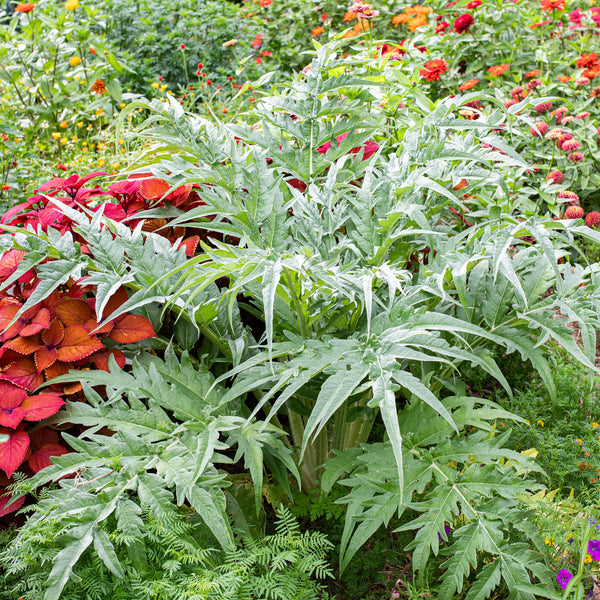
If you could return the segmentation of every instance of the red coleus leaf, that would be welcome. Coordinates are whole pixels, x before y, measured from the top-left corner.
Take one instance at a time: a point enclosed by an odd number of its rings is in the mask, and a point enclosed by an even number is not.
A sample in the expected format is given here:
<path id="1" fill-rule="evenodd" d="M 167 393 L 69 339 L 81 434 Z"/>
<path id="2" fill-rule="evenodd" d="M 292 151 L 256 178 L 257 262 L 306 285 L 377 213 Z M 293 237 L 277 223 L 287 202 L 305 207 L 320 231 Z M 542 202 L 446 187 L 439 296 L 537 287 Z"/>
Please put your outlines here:
<path id="1" fill-rule="evenodd" d="M 29 436 L 24 431 L 12 432 L 6 429 L 1 429 L 0 433 L 10 435 L 9 440 L 0 444 L 0 468 L 6 473 L 7 477 L 11 477 L 16 470 L 22 463 L 26 455 L 29 445 Z"/>
<path id="2" fill-rule="evenodd" d="M 37 372 L 36 365 L 28 358 L 21 358 L 11 363 L 6 367 L 0 371 L 0 380 L 8 381 L 19 387 L 29 391 L 33 391 L 43 383 L 43 376 Z"/>
<path id="3" fill-rule="evenodd" d="M 86 301 L 77 299 L 67 299 L 56 305 L 55 310 L 58 317 L 65 326 L 78 325 L 85 325 L 86 322 L 95 317 L 94 312 Z"/>
<path id="4" fill-rule="evenodd" d="M 34 430 L 29 434 L 31 443 L 30 448 L 34 453 L 46 444 L 59 444 L 59 438 L 57 432 L 49 427 L 44 426 Z"/>
<path id="5" fill-rule="evenodd" d="M 102 318 L 104 319 L 108 317 L 116 310 L 128 300 L 128 296 L 125 288 L 121 285 L 110 298 L 106 304 L 104 308 Z"/>
<path id="6" fill-rule="evenodd" d="M 14 502 L 7 508 L 6 506 L 12 498 L 12 495 L 8 496 L 3 495 L 7 490 L 0 489 L 0 507 L 0 518 L 6 515 L 16 511 L 22 506 L 25 500 L 25 496 L 22 496 Z"/>
<path id="7" fill-rule="evenodd" d="M 120 343 L 133 343 L 147 338 L 156 336 L 151 323 L 144 317 L 136 315 L 126 315 L 115 322 L 115 326 L 109 335 L 110 339 Z"/>
<path id="8" fill-rule="evenodd" d="M 111 355 L 113 356 L 118 366 L 122 369 L 125 367 L 126 362 L 125 355 L 119 350 L 111 349 L 105 352 L 101 352 L 97 354 L 92 357 L 92 362 L 100 369 L 109 372 L 108 362 Z"/>
<path id="9" fill-rule="evenodd" d="M 50 314 L 49 310 L 45 308 L 41 308 L 30 321 L 20 332 L 20 336 L 32 336 L 49 327 L 50 323 Z"/>
<path id="10" fill-rule="evenodd" d="M 26 399 L 27 395 L 25 391 L 5 381 L 0 381 L 0 426 L 9 427 L 14 430 L 23 419 L 25 415 L 25 410 L 21 407 L 22 402 Z"/>
<path id="11" fill-rule="evenodd" d="M 104 348 L 102 344 L 95 335 L 90 335 L 86 329 L 80 325 L 73 325 L 65 328 L 64 333 L 64 337 L 60 345 L 57 349 L 58 353 L 58 360 L 65 362 L 69 362 L 79 360 L 84 358 L 95 352 Z"/>
<path id="12" fill-rule="evenodd" d="M 0 426 L 8 427 L 14 430 L 20 424 L 23 419 L 25 415 L 25 410 L 19 406 L 12 409 L 4 408 L 0 409 Z"/>
<path id="13" fill-rule="evenodd" d="M 68 450 L 59 444 L 46 444 L 30 456 L 28 460 L 28 463 L 32 470 L 36 473 L 46 467 L 52 465 L 51 457 L 57 457 L 68 453 Z"/>
<path id="14" fill-rule="evenodd" d="M 27 421 L 38 421 L 53 415 L 56 413 L 65 402 L 61 397 L 55 394 L 47 393 L 27 397 L 22 403 L 21 406 L 25 411 L 24 418 Z"/>
<path id="15" fill-rule="evenodd" d="M 0 280 L 5 280 L 14 272 L 25 255 L 25 251 L 16 250 L 12 249 L 4 253 L 0 259 Z"/>

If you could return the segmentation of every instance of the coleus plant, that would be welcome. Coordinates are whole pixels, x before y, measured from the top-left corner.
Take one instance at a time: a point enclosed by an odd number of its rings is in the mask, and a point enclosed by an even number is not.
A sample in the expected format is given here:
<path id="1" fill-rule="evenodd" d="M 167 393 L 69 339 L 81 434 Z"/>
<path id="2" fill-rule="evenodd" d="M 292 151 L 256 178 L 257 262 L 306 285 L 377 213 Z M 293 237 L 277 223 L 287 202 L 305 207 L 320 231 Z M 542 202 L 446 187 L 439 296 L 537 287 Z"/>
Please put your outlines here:
<path id="1" fill-rule="evenodd" d="M 0 259 L 0 434 L 8 435 L 8 441 L 0 443 L 0 490 L 4 491 L 16 471 L 37 472 L 51 463 L 50 456 L 59 456 L 67 452 L 50 428 L 34 429 L 40 421 L 55 414 L 69 398 L 81 400 L 81 385 L 51 386 L 43 393 L 33 394 L 39 386 L 74 369 L 88 368 L 92 365 L 107 370 L 110 355 L 122 369 L 126 363 L 125 354 L 115 345 L 133 343 L 155 336 L 153 326 L 146 317 L 121 312 L 111 320 L 110 315 L 129 299 L 124 287 L 118 286 L 102 306 L 102 324 L 96 309 L 95 287 L 57 269 L 63 279 L 54 280 L 54 288 L 39 284 L 38 271 L 51 272 L 57 260 L 46 257 L 31 269 L 30 260 L 23 261 L 26 251 L 11 248 Z M 201 200 L 189 185 L 171 191 L 166 181 L 148 176 L 134 176 L 130 179 L 110 186 L 108 192 L 85 184 L 104 173 L 93 173 L 85 177 L 56 178 L 40 187 L 36 196 L 6 212 L 0 221 L 15 234 L 24 225 L 31 230 L 59 235 L 73 241 L 84 242 L 73 235 L 74 223 L 67 209 L 95 211 L 103 210 L 115 221 L 128 220 L 129 226 L 150 230 L 162 229 L 161 233 L 189 255 L 194 253 L 200 235 L 187 235 L 183 227 L 168 228 L 160 210 L 166 207 L 187 208 L 200 204 Z M 0 496 L 0 517 L 20 508 L 23 498 L 7 506 L 10 496 Z M 148 219 L 130 217 L 150 208 L 154 209 L 153 217 Z M 60 206 L 52 205 L 52 199 L 60 194 Z M 81 251 L 89 252 L 84 243 Z M 104 201 L 112 198 L 115 203 Z"/>

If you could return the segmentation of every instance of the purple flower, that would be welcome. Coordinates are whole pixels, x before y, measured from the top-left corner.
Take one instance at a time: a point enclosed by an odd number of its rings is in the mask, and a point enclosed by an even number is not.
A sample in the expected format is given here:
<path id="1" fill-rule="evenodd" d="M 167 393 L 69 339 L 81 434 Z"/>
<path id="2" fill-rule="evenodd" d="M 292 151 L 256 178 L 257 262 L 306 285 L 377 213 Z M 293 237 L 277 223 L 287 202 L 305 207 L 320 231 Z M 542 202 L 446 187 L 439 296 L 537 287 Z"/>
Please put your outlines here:
<path id="1" fill-rule="evenodd" d="M 600 540 L 594 540 L 596 539 L 588 541 L 588 552 L 594 561 L 600 561 Z"/>
<path id="2" fill-rule="evenodd" d="M 562 589 L 566 589 L 569 583 L 573 576 L 569 570 L 565 569 L 561 569 L 558 573 L 556 578 L 558 584 Z"/>
<path id="3" fill-rule="evenodd" d="M 447 525 L 444 526 L 444 531 L 445 537 L 441 537 L 443 536 L 439 533 L 438 532 L 438 537 L 440 542 L 448 540 L 447 539 L 447 538 L 451 532 L 451 528 Z"/>

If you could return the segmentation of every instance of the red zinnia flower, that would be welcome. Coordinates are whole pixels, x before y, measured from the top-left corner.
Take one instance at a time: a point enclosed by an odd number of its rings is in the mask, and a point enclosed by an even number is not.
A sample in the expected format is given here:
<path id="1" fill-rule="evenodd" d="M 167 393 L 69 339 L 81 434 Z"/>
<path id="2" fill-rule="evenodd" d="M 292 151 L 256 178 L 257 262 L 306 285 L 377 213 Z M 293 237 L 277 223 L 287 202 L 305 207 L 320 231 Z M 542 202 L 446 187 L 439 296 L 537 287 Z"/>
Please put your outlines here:
<path id="1" fill-rule="evenodd" d="M 585 221 L 586 225 L 591 228 L 597 228 L 600 224 L 600 213 L 596 212 L 597 211 L 592 211 L 586 216 Z"/>
<path id="2" fill-rule="evenodd" d="M 568 207 L 565 212 L 564 217 L 566 219 L 578 219 L 583 217 L 584 211 L 582 207 L 577 205 L 573 205 Z"/>
<path id="3" fill-rule="evenodd" d="M 465 13 L 457 18 L 454 23 L 454 30 L 459 34 L 461 34 L 469 31 L 469 28 L 473 25 L 474 19 L 471 14 Z"/>
<path id="4" fill-rule="evenodd" d="M 470 10 L 474 9 L 478 7 L 482 4 L 482 1 L 480 0 L 473 0 L 467 4 L 466 7 L 469 11 Z"/>
<path id="5" fill-rule="evenodd" d="M 597 63 L 598 59 L 598 54 L 595 52 L 586 54 L 582 54 L 582 56 L 577 59 L 576 63 L 577 67 L 581 68 L 592 67 Z"/>
<path id="6" fill-rule="evenodd" d="M 446 62 L 442 59 L 437 59 L 426 62 L 420 70 L 420 74 L 422 79 L 426 79 L 429 81 L 438 81 L 442 73 L 448 70 L 448 66 Z"/>
<path id="7" fill-rule="evenodd" d="M 28 3 L 21 3 L 14 7 L 15 12 L 27 13 L 31 11 L 35 8 L 36 5 L 30 2 L 26 2 Z"/>

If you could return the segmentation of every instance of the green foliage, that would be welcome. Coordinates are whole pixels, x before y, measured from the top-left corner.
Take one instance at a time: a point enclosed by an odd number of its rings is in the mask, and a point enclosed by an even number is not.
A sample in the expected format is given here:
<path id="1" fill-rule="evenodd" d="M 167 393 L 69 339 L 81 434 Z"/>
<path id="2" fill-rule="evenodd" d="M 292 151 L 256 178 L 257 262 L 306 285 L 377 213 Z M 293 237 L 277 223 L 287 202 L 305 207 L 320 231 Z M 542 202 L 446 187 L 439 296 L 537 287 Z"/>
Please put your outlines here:
<path id="1" fill-rule="evenodd" d="M 169 520 L 158 519 L 150 512 L 130 511 L 130 502 L 120 506 L 119 523 L 107 522 L 105 528 L 97 531 L 94 551 L 83 554 L 75 574 L 71 575 L 60 597 L 65 600 L 145 599 L 160 600 L 245 600 L 259 597 L 268 600 L 315 600 L 324 598 L 322 587 L 312 579 L 332 576 L 325 557 L 331 549 L 331 544 L 321 533 L 301 533 L 287 509 L 277 511 L 276 532 L 258 540 L 246 539 L 229 552 L 224 553 L 210 547 L 195 514 L 188 509 L 178 509 Z M 63 490 L 53 490 L 35 507 L 34 514 L 15 542 L 0 557 L 6 568 L 4 578 L 0 577 L 0 598 L 7 599 L 19 596 L 26 600 L 39 598 L 43 595 L 50 562 L 56 554 L 52 539 L 64 536 L 64 518 L 55 519 L 56 511 L 48 510 L 51 502 L 65 501 Z M 134 538 L 128 540 L 128 534 L 135 525 L 139 525 Z M 52 594 L 52 586 L 45 596 Z"/>
<path id="2" fill-rule="evenodd" d="M 341 568 L 345 567 L 360 547 L 378 528 L 408 510 L 419 513 L 396 531 L 417 530 L 414 539 L 406 548 L 413 551 L 413 567 L 422 573 L 426 570 L 433 554 L 444 557 L 437 598 L 452 599 L 461 589 L 474 570 L 478 573 L 470 585 L 466 598 L 487 598 L 503 582 L 511 598 L 556 597 L 548 583 L 553 575 L 544 564 L 544 547 L 529 519 L 529 514 L 520 507 L 518 496 L 542 487 L 531 480 L 523 479 L 519 474 L 538 468 L 529 458 L 504 448 L 509 433 L 496 436 L 491 429 L 465 436 L 464 432 L 487 421 L 510 417 L 486 401 L 478 403 L 461 398 L 448 398 L 444 401 L 462 431 L 459 436 L 427 407 L 415 402 L 400 412 L 399 417 L 409 431 L 404 440 L 404 487 L 400 487 L 393 461 L 391 443 L 375 443 L 341 453 L 326 466 L 324 487 L 345 471 L 348 475 L 341 483 L 351 490 L 340 502 L 347 504 L 346 522 L 341 547 Z M 532 586 L 529 578 L 535 578 L 541 583 Z"/>
<path id="3" fill-rule="evenodd" d="M 557 394 L 556 402 L 552 402 L 540 381 L 535 379 L 520 383 L 512 401 L 498 393 L 497 398 L 503 406 L 523 417 L 527 421 L 511 426 L 510 446 L 518 450 L 537 449 L 537 462 L 548 473 L 550 489 L 561 488 L 563 494 L 573 489 L 579 499 L 586 500 L 591 504 L 598 504 L 597 483 L 600 471 L 598 456 L 600 449 L 600 399 L 597 378 L 591 388 L 587 370 L 570 360 L 562 350 L 558 355 L 555 371 Z"/>
<path id="4" fill-rule="evenodd" d="M 126 77 L 124 83 L 135 92 L 147 92 L 151 82 L 161 76 L 171 88 L 184 90 L 198 78 L 194 75 L 197 70 L 206 71 L 221 85 L 225 84 L 227 76 L 234 75 L 238 65 L 232 61 L 232 55 L 222 44 L 231 39 L 238 39 L 238 52 L 245 54 L 251 51 L 250 43 L 259 26 L 260 20 L 242 18 L 239 14 L 239 6 L 227 0 L 199 0 L 192 2 L 184 0 L 169 1 L 161 0 L 139 0 L 135 5 L 135 11 L 127 0 L 103 0 L 99 6 L 112 17 L 106 27 L 107 42 L 117 50 L 131 71 Z M 185 44 L 185 53 L 180 48 L 181 44 Z"/>

